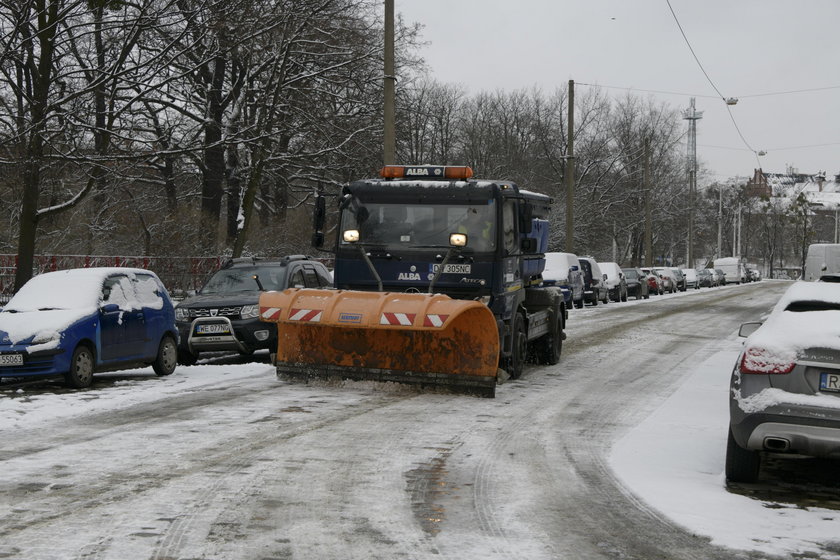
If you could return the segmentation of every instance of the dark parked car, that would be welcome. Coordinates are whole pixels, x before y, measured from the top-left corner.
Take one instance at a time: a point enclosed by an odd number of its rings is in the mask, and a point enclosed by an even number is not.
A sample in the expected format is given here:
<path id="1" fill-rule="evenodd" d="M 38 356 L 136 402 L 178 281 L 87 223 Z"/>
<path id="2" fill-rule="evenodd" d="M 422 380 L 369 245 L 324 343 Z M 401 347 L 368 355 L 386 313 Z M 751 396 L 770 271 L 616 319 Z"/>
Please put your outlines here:
<path id="1" fill-rule="evenodd" d="M 155 274 L 147 270 L 128 268 L 81 268 L 40 274 L 27 282 L 0 312 L 0 377 L 63 376 L 70 387 L 83 388 L 91 385 L 94 373 L 152 365 L 156 375 L 163 376 L 173 373 L 177 363 L 177 332 L 175 325 L 173 304 L 166 289 Z"/>
<path id="2" fill-rule="evenodd" d="M 677 267 L 667 267 L 673 274 L 676 280 L 676 287 L 677 291 L 685 292 L 687 289 L 687 281 L 685 275 L 681 269 Z"/>
<path id="3" fill-rule="evenodd" d="M 609 301 L 609 297 L 608 288 L 606 282 L 606 275 L 602 273 L 599 265 L 595 259 L 591 257 L 579 257 L 579 261 L 584 273 L 584 300 L 594 306 L 600 301 L 606 305 Z"/>
<path id="4" fill-rule="evenodd" d="M 272 290 L 281 291 L 290 287 L 323 288 L 332 286 L 331 274 L 322 263 L 304 255 L 296 255 L 277 260 L 266 260 L 255 258 L 233 259 L 213 275 L 196 295 L 186 299 L 177 306 L 175 311 L 180 340 L 178 351 L 178 362 L 187 365 L 194 364 L 201 352 L 214 351 L 237 351 L 243 354 L 250 354 L 259 349 L 268 349 L 270 353 L 277 350 L 276 324 L 261 321 L 259 315 L 259 296 L 262 291 Z"/>
<path id="5" fill-rule="evenodd" d="M 758 478 L 763 452 L 840 459 L 840 292 L 835 284 L 815 282 L 796 282 L 782 296 L 764 323 L 747 323 L 741 327 L 741 336 L 750 335 L 745 342 L 732 374 L 729 394 L 730 419 L 725 468 L 727 480 L 751 483 Z"/>
<path id="6" fill-rule="evenodd" d="M 641 270 L 637 268 L 622 268 L 626 283 L 628 296 L 633 296 L 636 300 L 644 298 L 645 299 L 649 299 L 650 292 L 646 274 Z"/>
<path id="7" fill-rule="evenodd" d="M 700 287 L 714 287 L 714 277 L 710 269 L 699 269 L 695 272 L 697 272 L 698 283 Z"/>

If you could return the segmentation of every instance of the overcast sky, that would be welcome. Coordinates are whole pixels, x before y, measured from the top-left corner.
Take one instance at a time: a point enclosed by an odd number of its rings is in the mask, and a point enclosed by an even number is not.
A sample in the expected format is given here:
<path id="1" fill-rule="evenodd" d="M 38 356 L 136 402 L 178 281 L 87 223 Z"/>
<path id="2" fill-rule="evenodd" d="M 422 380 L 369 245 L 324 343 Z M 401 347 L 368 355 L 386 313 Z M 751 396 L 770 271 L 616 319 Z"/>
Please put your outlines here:
<path id="1" fill-rule="evenodd" d="M 698 123 L 697 154 L 714 175 L 710 178 L 723 180 L 735 175 L 749 176 L 759 164 L 767 172 L 784 172 L 789 164 L 805 174 L 826 171 L 829 175 L 840 174 L 840 0 L 670 0 L 670 4 L 702 66 L 723 97 L 739 97 L 738 104 L 729 108 L 745 140 L 741 140 L 724 103 L 692 56 L 666 0 L 395 0 L 396 10 L 406 21 L 424 24 L 423 38 L 430 43 L 421 51 L 435 80 L 464 85 L 470 93 L 500 89 L 509 90 L 537 87 L 547 92 L 575 81 L 578 96 L 588 84 L 602 86 L 609 95 L 622 96 L 628 89 L 681 109 L 688 108 L 690 97 L 696 97 L 696 109 L 705 112 Z M 766 156 L 756 157 L 757 151 L 766 151 Z M 798 90 L 819 90 L 782 94 Z"/>

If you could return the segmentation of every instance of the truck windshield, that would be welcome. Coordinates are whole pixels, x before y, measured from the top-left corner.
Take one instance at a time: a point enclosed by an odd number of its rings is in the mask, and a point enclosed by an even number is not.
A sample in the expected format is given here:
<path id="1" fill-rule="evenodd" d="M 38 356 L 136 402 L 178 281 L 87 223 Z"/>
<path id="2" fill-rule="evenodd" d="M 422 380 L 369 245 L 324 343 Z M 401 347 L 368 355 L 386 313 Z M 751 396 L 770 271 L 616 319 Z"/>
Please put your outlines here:
<path id="1" fill-rule="evenodd" d="M 467 247 L 477 251 L 493 251 L 496 245 L 496 210 L 494 201 L 490 200 L 487 204 L 451 204 L 360 203 L 347 206 L 342 215 L 341 232 L 354 229 L 359 231 L 360 241 L 363 245 L 379 246 L 389 249 L 420 247 L 448 247 L 450 233 L 467 233 Z M 342 245 L 348 245 L 340 235 Z"/>

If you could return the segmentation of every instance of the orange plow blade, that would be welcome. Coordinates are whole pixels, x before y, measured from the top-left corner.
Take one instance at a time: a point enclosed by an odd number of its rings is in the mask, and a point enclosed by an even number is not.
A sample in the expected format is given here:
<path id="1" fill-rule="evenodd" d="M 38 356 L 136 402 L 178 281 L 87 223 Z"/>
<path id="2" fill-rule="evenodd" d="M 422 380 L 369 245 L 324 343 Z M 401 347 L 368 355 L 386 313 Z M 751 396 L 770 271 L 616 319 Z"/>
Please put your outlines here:
<path id="1" fill-rule="evenodd" d="M 445 388 L 454 392 L 494 397 L 499 355 L 499 338 L 495 317 L 485 305 L 475 301 L 454 300 L 445 295 L 305 289 L 289 289 L 282 292 L 265 292 L 260 299 L 261 320 L 277 323 L 278 339 L 276 362 L 278 376 L 310 378 L 317 377 L 388 382 Z"/>

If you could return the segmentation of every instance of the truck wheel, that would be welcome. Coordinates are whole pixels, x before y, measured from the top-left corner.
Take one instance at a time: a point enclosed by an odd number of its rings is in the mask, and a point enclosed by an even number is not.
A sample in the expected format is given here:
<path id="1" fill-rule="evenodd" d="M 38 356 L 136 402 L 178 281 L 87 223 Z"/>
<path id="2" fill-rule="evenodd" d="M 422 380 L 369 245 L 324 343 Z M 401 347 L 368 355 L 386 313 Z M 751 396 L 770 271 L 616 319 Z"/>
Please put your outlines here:
<path id="1" fill-rule="evenodd" d="M 92 350 L 87 346 L 83 345 L 79 345 L 74 351 L 72 356 L 69 370 L 65 375 L 65 381 L 68 386 L 75 388 L 88 388 L 92 383 L 94 367 L 94 358 Z"/>
<path id="2" fill-rule="evenodd" d="M 510 356 L 507 360 L 506 369 L 512 379 L 517 379 L 522 375 L 527 349 L 527 338 L 525 330 L 524 317 L 518 312 L 514 319 L 512 335 L 512 351 Z"/>
<path id="3" fill-rule="evenodd" d="M 759 473 L 761 460 L 759 452 L 746 449 L 740 447 L 734 438 L 730 429 L 728 435 L 725 464 L 725 471 L 726 479 L 733 482 L 752 483 L 757 481 Z"/>
<path id="4" fill-rule="evenodd" d="M 560 360 L 562 350 L 563 328 L 563 324 L 562 320 L 558 320 L 553 332 L 550 332 L 534 342 L 535 346 L 534 356 L 539 364 L 553 365 L 557 364 Z"/>

